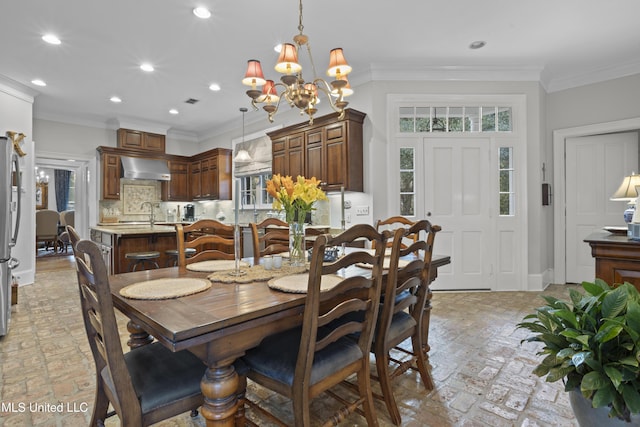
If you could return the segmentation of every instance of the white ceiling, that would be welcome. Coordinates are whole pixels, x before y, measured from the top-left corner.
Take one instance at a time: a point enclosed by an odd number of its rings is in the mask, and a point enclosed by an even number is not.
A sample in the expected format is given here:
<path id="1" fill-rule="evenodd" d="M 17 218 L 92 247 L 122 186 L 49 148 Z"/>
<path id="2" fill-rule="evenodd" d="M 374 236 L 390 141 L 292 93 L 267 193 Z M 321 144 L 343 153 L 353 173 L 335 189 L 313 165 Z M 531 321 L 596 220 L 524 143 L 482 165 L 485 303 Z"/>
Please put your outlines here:
<path id="1" fill-rule="evenodd" d="M 63 0 L 4 1 L 0 13 L 0 83 L 25 85 L 35 94 L 34 117 L 103 127 L 127 121 L 154 124 L 198 141 L 220 129 L 241 124 L 239 107 L 250 105 L 241 81 L 248 59 L 260 59 L 266 76 L 276 80 L 274 46 L 297 33 L 299 3 L 295 0 Z M 640 72 L 640 0 L 462 0 L 448 1 L 410 0 L 389 1 L 371 0 L 306 0 L 304 4 L 304 32 L 309 36 L 317 72 L 323 78 L 330 48 L 341 46 L 354 70 L 349 77 L 357 92 L 357 85 L 373 79 L 471 79 L 540 80 L 548 92 Z M 213 10 L 212 19 L 201 20 L 192 15 L 192 8 L 201 4 Z M 44 33 L 55 33 L 63 42 L 59 46 L 48 45 L 40 39 Z M 138 70 L 142 61 L 152 62 L 157 70 L 151 75 Z M 467 48 L 474 40 L 484 40 L 488 44 L 478 51 Z M 265 113 L 250 113 L 246 121 L 266 120 Z M 37 78 L 47 81 L 47 87 L 35 87 L 30 81 Z M 223 90 L 212 93 L 207 87 L 215 81 Z M 108 102 L 113 94 L 123 98 L 121 105 Z M 305 77 L 313 76 L 302 54 Z M 196 105 L 184 104 L 189 97 L 200 100 Z M 181 111 L 176 117 L 167 112 L 171 107 Z"/>

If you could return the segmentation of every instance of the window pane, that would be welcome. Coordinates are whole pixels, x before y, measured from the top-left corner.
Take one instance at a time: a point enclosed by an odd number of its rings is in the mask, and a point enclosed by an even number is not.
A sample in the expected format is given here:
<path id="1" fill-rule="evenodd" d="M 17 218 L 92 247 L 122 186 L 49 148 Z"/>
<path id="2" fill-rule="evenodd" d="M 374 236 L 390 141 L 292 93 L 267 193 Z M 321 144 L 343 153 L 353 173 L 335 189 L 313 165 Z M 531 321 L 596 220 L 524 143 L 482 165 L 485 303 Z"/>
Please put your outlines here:
<path id="1" fill-rule="evenodd" d="M 500 163 L 499 168 L 502 169 L 507 169 L 511 168 L 511 152 L 510 148 L 506 147 L 501 147 L 499 152 L 500 154 L 500 160 L 499 158 Z"/>
<path id="2" fill-rule="evenodd" d="M 446 115 L 447 111 L 447 107 L 434 107 L 433 125 L 432 130 L 434 132 L 442 132 L 446 131 L 446 123 L 447 119 Z"/>
<path id="3" fill-rule="evenodd" d="M 500 215 L 504 216 L 509 215 L 510 215 L 510 195 L 507 193 L 502 193 L 504 194 L 500 194 Z"/>
<path id="4" fill-rule="evenodd" d="M 450 132 L 463 132 L 463 107 L 449 107 L 449 118 L 448 123 Z"/>
<path id="5" fill-rule="evenodd" d="M 502 192 L 509 192 L 510 190 L 510 183 L 511 171 L 507 170 L 504 170 L 500 171 L 500 180 L 499 191 Z"/>
<path id="6" fill-rule="evenodd" d="M 414 209 L 414 194 L 400 194 L 400 215 L 405 216 L 415 216 Z"/>
<path id="7" fill-rule="evenodd" d="M 464 107 L 465 115 L 465 121 L 464 126 L 466 132 L 479 132 L 480 128 L 479 123 L 479 107 Z"/>
<path id="8" fill-rule="evenodd" d="M 400 183 L 400 191 L 403 192 L 413 192 L 414 190 L 414 175 L 413 171 L 409 172 L 401 172 L 400 175 L 401 182 Z"/>
<path id="9" fill-rule="evenodd" d="M 399 126 L 400 132 L 404 132 L 413 133 L 414 131 L 414 107 L 400 107 L 399 110 L 400 117 L 400 121 Z"/>
<path id="10" fill-rule="evenodd" d="M 495 107 L 482 107 L 482 131 L 487 132 L 496 131 L 496 120 Z"/>
<path id="11" fill-rule="evenodd" d="M 400 170 L 412 170 L 414 167 L 414 148 L 400 148 Z"/>
<path id="12" fill-rule="evenodd" d="M 429 132 L 430 128 L 430 107 L 416 107 L 416 132 Z"/>
<path id="13" fill-rule="evenodd" d="M 507 132 L 512 131 L 512 126 L 511 121 L 512 111 L 510 107 L 498 107 L 498 131 L 502 131 Z"/>

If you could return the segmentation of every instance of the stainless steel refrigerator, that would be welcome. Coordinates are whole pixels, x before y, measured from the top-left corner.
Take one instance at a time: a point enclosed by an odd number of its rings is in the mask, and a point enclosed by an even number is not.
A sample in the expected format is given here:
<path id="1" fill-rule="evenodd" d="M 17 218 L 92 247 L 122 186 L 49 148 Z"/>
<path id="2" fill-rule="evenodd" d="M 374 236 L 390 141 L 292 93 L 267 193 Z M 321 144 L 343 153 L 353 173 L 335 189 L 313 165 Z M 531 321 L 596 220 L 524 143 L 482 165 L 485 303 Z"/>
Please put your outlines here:
<path id="1" fill-rule="evenodd" d="M 21 196 L 21 178 L 18 157 L 14 151 L 12 141 L 5 137 L 0 137 L 0 172 L 1 176 L 0 183 L 0 336 L 5 336 L 8 332 L 11 310 L 11 295 L 12 275 L 11 270 L 19 266 L 19 261 L 11 256 L 11 249 L 16 245 L 20 222 Z"/>

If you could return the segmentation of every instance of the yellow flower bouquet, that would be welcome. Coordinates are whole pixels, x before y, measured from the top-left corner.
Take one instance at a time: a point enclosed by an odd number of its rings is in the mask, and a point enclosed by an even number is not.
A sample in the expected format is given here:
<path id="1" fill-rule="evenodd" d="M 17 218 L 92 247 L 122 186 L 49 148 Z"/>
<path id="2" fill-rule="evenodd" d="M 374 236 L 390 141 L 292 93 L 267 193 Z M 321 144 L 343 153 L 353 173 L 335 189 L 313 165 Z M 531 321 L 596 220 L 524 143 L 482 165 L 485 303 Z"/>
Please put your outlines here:
<path id="1" fill-rule="evenodd" d="M 304 222 L 306 215 L 314 209 L 313 204 L 319 200 L 327 200 L 326 194 L 320 188 L 320 181 L 314 177 L 307 179 L 302 176 L 298 176 L 295 183 L 291 176 L 282 176 L 279 174 L 274 174 L 271 180 L 267 180 L 267 191 L 274 199 L 273 204 L 273 208 L 277 210 L 284 210 L 286 215 L 286 221 L 289 225 L 290 229 L 289 234 L 289 246 L 290 264 L 294 266 L 301 266 L 305 264 L 304 229 Z"/>

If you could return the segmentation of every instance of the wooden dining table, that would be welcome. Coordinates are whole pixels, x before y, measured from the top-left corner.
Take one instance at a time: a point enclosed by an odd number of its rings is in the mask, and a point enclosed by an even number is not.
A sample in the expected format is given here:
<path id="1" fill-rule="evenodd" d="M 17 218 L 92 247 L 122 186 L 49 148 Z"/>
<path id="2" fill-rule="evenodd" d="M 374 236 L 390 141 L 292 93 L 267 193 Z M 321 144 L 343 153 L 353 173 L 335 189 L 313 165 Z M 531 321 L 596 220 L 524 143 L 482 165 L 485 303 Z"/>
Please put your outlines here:
<path id="1" fill-rule="evenodd" d="M 213 282 L 211 288 L 195 294 L 174 299 L 152 300 L 131 299 L 122 296 L 119 290 L 132 284 L 158 279 L 183 278 L 206 278 L 210 273 L 188 271 L 181 273 L 177 267 L 172 267 L 113 275 L 109 277 L 114 306 L 130 320 L 127 327 L 130 334 L 129 346 L 133 348 L 151 342 L 154 338 L 172 351 L 189 350 L 204 362 L 201 386 L 205 398 L 201 411 L 208 427 L 219 426 L 234 426 L 238 403 L 236 394 L 239 384 L 238 376 L 234 369 L 233 362 L 244 355 L 245 351 L 257 346 L 266 336 L 301 325 L 306 294 L 284 292 L 271 289 L 266 282 L 256 282 L 245 284 L 233 284 Z M 450 263 L 450 256 L 433 255 L 431 280 L 437 278 L 437 269 Z M 352 270 L 348 274 L 370 274 L 371 270 L 351 266 Z"/>

